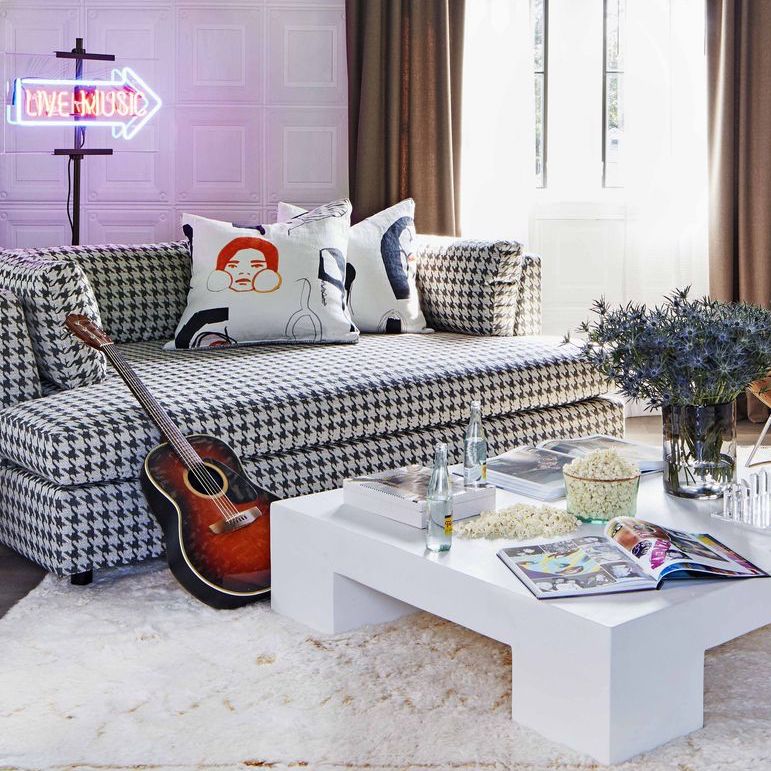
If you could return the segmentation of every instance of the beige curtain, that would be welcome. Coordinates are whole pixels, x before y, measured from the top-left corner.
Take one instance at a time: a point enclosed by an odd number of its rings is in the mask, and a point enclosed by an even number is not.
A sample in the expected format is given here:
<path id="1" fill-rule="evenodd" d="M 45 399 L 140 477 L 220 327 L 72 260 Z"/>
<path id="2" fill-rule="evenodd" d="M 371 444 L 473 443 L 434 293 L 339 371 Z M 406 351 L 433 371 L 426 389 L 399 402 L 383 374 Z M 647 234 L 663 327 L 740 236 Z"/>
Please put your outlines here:
<path id="1" fill-rule="evenodd" d="M 355 222 L 407 197 L 416 199 L 416 227 L 419 232 L 459 235 L 459 203 L 461 92 L 465 0 L 346 0 L 349 107 L 349 185 Z"/>
<path id="2" fill-rule="evenodd" d="M 771 36 L 771 0 L 707 0 L 707 30 L 710 189 L 710 293 L 718 299 L 747 301 L 767 307 L 771 306 Z M 758 400 L 749 396 L 748 410 L 751 420 L 766 420 L 769 411 Z"/>

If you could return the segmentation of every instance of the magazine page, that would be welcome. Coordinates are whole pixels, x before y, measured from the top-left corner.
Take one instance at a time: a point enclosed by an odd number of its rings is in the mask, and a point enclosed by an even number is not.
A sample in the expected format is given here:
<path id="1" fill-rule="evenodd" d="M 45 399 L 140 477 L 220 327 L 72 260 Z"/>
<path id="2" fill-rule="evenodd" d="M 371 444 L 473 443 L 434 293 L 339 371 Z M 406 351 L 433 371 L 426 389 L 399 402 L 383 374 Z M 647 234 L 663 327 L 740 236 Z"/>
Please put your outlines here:
<path id="1" fill-rule="evenodd" d="M 500 550 L 497 554 L 519 579 L 538 597 L 543 599 L 629 591 L 656 588 L 656 581 L 646 574 L 626 552 L 602 535 L 560 539 L 554 542 L 521 545 Z"/>
<path id="2" fill-rule="evenodd" d="M 543 487 L 565 485 L 561 469 L 573 460 L 572 458 L 555 452 L 529 447 L 522 447 L 492 458 L 488 460 L 487 467 L 488 475 L 513 478 L 535 486 Z"/>
<path id="3" fill-rule="evenodd" d="M 699 573 L 722 577 L 746 577 L 766 574 L 751 563 L 707 534 L 695 534 L 663 527 L 641 520 L 624 517 L 611 520 L 606 527 L 606 535 L 632 556 L 644 571 L 658 580 L 677 573 L 686 574 Z"/>
<path id="4" fill-rule="evenodd" d="M 611 449 L 616 451 L 629 461 L 639 466 L 642 471 L 659 470 L 663 467 L 663 462 L 660 448 L 605 435 L 593 435 L 591 436 L 549 440 L 539 443 L 538 447 L 574 457 L 580 457 L 594 451 Z"/>

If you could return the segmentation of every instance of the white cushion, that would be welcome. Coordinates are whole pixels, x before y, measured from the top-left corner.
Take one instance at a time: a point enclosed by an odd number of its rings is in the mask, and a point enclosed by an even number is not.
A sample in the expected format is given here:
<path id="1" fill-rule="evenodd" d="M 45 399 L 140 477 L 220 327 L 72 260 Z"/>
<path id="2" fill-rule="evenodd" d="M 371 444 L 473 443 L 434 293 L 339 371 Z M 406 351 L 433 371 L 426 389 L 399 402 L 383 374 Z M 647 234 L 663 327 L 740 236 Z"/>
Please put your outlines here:
<path id="1" fill-rule="evenodd" d="M 344 199 L 313 210 L 289 222 L 247 228 L 188 214 L 183 215 L 183 229 L 191 244 L 192 274 L 187 306 L 178 324 L 174 340 L 167 344 L 167 348 L 207 347 L 221 345 L 285 342 L 356 342 L 358 332 L 347 309 L 344 285 L 351 210 L 350 202 Z"/>
<path id="2" fill-rule="evenodd" d="M 407 199 L 358 223 L 351 228 L 346 281 L 348 301 L 354 322 L 362 332 L 429 332 L 420 304 L 416 283 L 416 267 L 415 258 L 417 243 L 414 221 L 414 200 Z M 284 222 L 307 212 L 303 208 L 281 202 L 278 206 L 278 220 Z"/>

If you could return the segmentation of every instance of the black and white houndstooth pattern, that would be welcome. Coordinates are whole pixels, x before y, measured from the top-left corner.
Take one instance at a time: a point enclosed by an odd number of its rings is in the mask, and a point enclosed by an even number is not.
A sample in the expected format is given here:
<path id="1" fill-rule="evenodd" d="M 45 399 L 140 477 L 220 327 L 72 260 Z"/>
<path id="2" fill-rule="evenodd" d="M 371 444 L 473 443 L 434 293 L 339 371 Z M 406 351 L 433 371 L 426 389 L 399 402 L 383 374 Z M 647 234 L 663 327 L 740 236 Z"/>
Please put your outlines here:
<path id="1" fill-rule="evenodd" d="M 278 346 L 186 351 L 163 351 L 160 343 L 137 343 L 120 346 L 140 376 L 183 431 L 210 433 L 224 437 L 243 459 L 385 435 L 421 427 L 452 424 L 465 420 L 471 399 L 481 399 L 487 417 L 571 403 L 605 393 L 605 383 L 596 372 L 576 359 L 575 347 L 562 347 L 556 337 L 476 337 L 438 333 L 432 334 L 363 336 L 357 346 Z M 74 485 L 135 478 L 142 458 L 159 440 L 159 433 L 116 375 L 94 386 L 59 393 L 0 412 L 0 455 L 56 483 Z"/>
<path id="2" fill-rule="evenodd" d="M 0 328 L 0 410 L 20 402 L 28 401 L 41 395 L 42 389 L 32 346 L 22 306 L 17 297 L 8 291 L 0 290 L 0 317 L 2 321 Z"/>
<path id="3" fill-rule="evenodd" d="M 0 468 L 0 540 L 56 574 L 63 575 L 150 558 L 162 554 L 162 534 L 149 511 L 137 480 L 73 487 L 61 487 L 19 467 L 7 466 Z M 464 423 L 404 432 L 375 439 L 366 439 L 246 460 L 244 466 L 252 480 L 284 497 L 337 488 L 345 477 L 368 473 L 413 462 L 429 462 L 435 442 L 444 441 L 450 446 L 450 462 L 460 462 Z M 603 399 L 592 399 L 565 406 L 487 419 L 486 427 L 491 453 L 496 454 L 517 444 L 532 443 L 548 438 L 597 432 L 623 435 L 623 406 Z"/>
<path id="4" fill-rule="evenodd" d="M 191 273 L 189 250 L 186 241 L 135 245 L 67 246 L 15 251 L 8 254 L 8 260 L 14 260 L 16 255 L 26 259 L 38 259 L 42 271 L 49 262 L 65 262 L 79 266 L 87 278 L 90 290 L 98 307 L 103 328 L 117 342 L 137 342 L 172 338 L 177 323 L 185 308 Z"/>
<path id="5" fill-rule="evenodd" d="M 171 339 L 186 306 L 191 274 L 191 264 L 187 241 L 141 245 L 115 245 L 68 247 L 56 251 L 77 262 L 88 277 L 98 304 L 105 331 L 118 343 Z"/>
<path id="6" fill-rule="evenodd" d="M 417 260 L 417 281 L 423 311 L 429 326 L 437 330 L 467 334 L 504 336 L 540 333 L 540 260 L 536 255 L 523 254 L 521 244 L 514 242 L 467 241 L 447 238 L 422 237 Z"/>
<path id="7" fill-rule="evenodd" d="M 64 319 L 68 313 L 85 313 L 100 322 L 99 310 L 95 296 L 81 267 L 72 261 L 58 258 L 54 250 L 0 251 L 0 289 L 8 290 L 17 297 L 23 308 L 30 337 L 40 373 L 61 388 L 75 388 L 103 380 L 106 374 L 106 365 L 101 354 L 75 339 L 64 327 Z"/>

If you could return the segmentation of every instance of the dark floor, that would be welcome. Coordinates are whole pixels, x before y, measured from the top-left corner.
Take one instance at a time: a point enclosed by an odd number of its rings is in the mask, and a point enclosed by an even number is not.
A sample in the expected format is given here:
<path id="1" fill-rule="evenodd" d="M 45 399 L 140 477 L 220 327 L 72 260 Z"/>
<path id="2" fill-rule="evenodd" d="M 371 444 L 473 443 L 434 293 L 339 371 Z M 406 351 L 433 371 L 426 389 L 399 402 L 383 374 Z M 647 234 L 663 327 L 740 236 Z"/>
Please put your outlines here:
<path id="1" fill-rule="evenodd" d="M 0 618 L 18 601 L 22 598 L 40 582 L 45 574 L 44 570 L 35 564 L 0 544 Z"/>
<path id="2" fill-rule="evenodd" d="M 46 572 L 35 564 L 0 544 L 0 618 L 4 615 L 11 607 L 33 589 L 43 578 Z M 641 417 L 628 419 L 626 435 L 629 439 L 653 444 L 661 439 L 661 417 Z M 762 427 L 745 421 L 737 425 L 737 438 L 739 444 L 750 446 L 755 442 Z M 767 446 L 771 441 L 771 433 L 766 441 Z M 82 591 L 88 591 L 88 587 L 83 587 Z"/>

